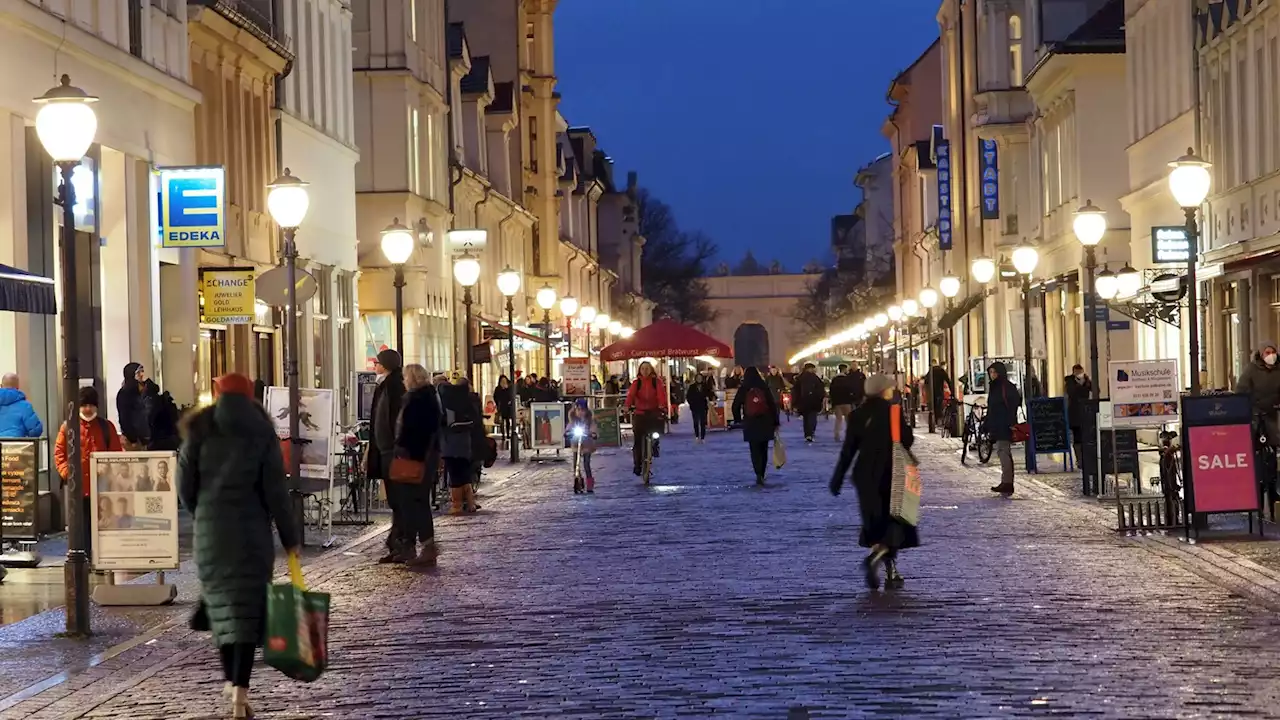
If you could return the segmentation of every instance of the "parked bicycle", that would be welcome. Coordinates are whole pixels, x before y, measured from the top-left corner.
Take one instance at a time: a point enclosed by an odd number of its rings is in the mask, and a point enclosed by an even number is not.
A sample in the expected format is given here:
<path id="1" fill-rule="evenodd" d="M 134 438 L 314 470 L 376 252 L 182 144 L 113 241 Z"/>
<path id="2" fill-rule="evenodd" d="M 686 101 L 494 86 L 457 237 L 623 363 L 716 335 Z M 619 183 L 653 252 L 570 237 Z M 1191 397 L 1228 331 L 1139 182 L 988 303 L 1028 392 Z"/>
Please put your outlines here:
<path id="1" fill-rule="evenodd" d="M 986 406 L 968 403 L 962 403 L 969 408 L 965 421 L 962 439 L 961 463 L 966 465 L 969 452 L 975 452 L 980 463 L 985 464 L 989 462 L 994 448 L 994 443 L 989 432 L 984 427 L 984 421 L 986 413 Z"/>

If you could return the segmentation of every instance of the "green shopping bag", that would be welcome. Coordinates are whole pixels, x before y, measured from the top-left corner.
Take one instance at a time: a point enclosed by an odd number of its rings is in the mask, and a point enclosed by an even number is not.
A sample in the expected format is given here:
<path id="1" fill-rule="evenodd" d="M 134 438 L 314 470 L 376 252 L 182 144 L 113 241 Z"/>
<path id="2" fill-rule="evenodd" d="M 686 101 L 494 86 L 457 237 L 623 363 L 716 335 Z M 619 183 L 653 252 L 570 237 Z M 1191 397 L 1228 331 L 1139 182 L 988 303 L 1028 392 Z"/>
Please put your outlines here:
<path id="1" fill-rule="evenodd" d="M 326 593 L 307 591 L 302 576 L 300 562 L 297 556 L 290 554 L 289 559 L 291 583 L 273 585 L 268 589 L 267 608 L 267 634 L 264 646 L 264 659 L 267 664 L 293 679 L 308 682 L 318 679 L 327 667 L 327 639 L 330 596 Z"/>

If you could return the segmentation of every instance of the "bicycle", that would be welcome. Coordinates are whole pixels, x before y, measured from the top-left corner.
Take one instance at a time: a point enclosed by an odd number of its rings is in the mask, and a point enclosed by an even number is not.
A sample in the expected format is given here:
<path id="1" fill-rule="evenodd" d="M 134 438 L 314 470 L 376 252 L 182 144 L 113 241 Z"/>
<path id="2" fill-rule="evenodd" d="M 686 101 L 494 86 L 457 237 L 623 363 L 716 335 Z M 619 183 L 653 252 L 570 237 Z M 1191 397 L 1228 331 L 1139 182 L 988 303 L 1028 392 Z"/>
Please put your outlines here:
<path id="1" fill-rule="evenodd" d="M 1280 445 L 1280 439 L 1267 436 L 1267 420 L 1276 418 L 1274 410 L 1271 414 L 1255 412 L 1252 435 L 1254 452 L 1257 460 L 1259 488 L 1259 499 L 1269 506 L 1272 520 L 1275 519 L 1276 500 L 1280 495 L 1277 491 L 1277 476 L 1280 472 L 1280 462 L 1277 458 L 1277 445 Z"/>
<path id="2" fill-rule="evenodd" d="M 643 445 L 642 464 L 642 474 L 643 482 L 646 487 L 650 485 L 652 472 L 653 460 L 656 455 L 656 446 L 660 436 L 659 431 L 653 431 L 646 440 Z"/>
<path id="3" fill-rule="evenodd" d="M 961 465 L 967 464 L 967 457 L 971 448 L 977 453 L 978 459 L 982 464 L 989 463 L 994 447 L 994 443 L 989 433 L 983 425 L 987 407 L 975 404 L 965 403 L 970 409 L 966 416 L 962 438 Z"/>

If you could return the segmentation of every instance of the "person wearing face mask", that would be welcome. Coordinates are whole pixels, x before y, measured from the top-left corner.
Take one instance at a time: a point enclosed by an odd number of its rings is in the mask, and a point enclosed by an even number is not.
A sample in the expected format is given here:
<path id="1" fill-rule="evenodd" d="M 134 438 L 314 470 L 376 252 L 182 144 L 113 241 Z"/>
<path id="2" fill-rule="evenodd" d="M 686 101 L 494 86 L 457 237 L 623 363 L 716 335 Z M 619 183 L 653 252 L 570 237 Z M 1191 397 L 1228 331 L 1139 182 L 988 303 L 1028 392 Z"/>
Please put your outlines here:
<path id="1" fill-rule="evenodd" d="M 85 524 L 86 550 L 90 539 L 89 525 L 91 516 L 90 499 L 90 457 L 95 452 L 124 451 L 121 440 L 114 424 L 99 415 L 99 398 L 97 390 L 92 387 L 84 387 L 79 390 L 78 402 L 79 430 L 81 449 L 81 464 L 83 495 L 80 500 L 84 505 L 83 516 Z M 70 469 L 67 446 L 65 421 L 60 427 L 55 444 L 54 455 L 55 466 L 65 488 L 70 476 Z"/>
<path id="2" fill-rule="evenodd" d="M 1274 342 L 1264 342 L 1253 358 L 1253 362 L 1245 369 L 1238 381 L 1235 389 L 1235 393 L 1247 393 L 1251 399 L 1255 415 L 1261 417 L 1265 424 L 1264 433 L 1272 447 L 1280 447 L 1280 429 L 1277 422 L 1277 408 L 1280 404 L 1280 368 L 1277 364 L 1277 348 Z"/>
<path id="3" fill-rule="evenodd" d="M 1086 412 L 1085 403 L 1090 399 L 1092 391 L 1092 380 L 1086 375 L 1083 367 L 1079 364 L 1075 364 L 1072 369 L 1072 374 L 1064 379 L 1065 394 L 1067 403 L 1068 424 L 1076 457 L 1078 463 L 1082 449 L 1082 432 L 1083 422 Z"/>

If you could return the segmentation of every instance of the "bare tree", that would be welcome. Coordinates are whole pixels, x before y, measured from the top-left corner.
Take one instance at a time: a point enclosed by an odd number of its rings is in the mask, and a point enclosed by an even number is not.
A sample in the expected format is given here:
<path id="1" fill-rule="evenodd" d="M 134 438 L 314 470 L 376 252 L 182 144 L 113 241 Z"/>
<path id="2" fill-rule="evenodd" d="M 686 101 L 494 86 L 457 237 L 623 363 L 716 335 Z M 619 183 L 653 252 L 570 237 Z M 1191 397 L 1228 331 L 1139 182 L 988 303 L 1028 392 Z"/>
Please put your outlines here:
<path id="1" fill-rule="evenodd" d="M 672 208 L 642 187 L 637 193 L 639 231 L 646 241 L 642 255 L 642 282 L 646 297 L 656 304 L 656 312 L 686 324 L 697 325 L 713 321 L 717 315 L 708 302 L 708 289 L 704 279 L 709 273 L 709 265 L 718 253 L 718 247 L 710 237 L 700 231 L 685 232 L 680 230 Z"/>

